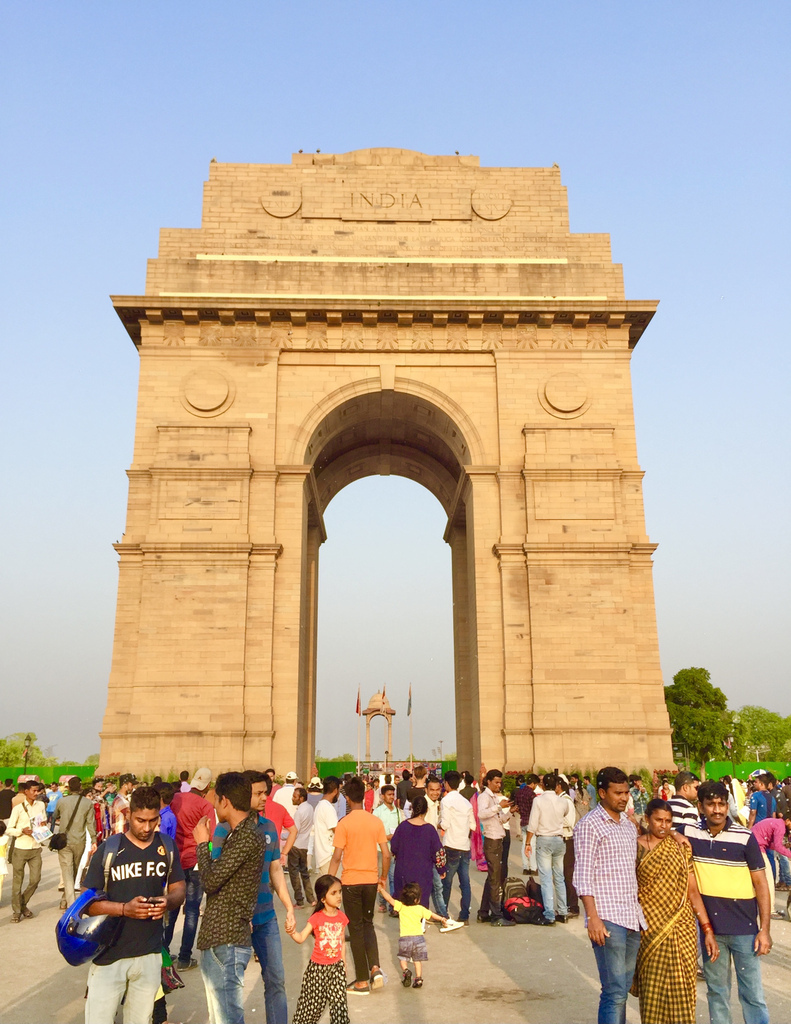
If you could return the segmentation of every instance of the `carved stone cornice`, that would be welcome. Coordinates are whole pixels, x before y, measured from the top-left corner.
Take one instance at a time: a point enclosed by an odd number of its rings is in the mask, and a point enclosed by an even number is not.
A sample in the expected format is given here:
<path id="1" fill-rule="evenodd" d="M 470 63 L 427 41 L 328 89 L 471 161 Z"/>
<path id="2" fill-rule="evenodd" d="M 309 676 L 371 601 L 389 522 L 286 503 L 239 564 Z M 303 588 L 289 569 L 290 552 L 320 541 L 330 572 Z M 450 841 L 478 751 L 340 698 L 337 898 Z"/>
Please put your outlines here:
<path id="1" fill-rule="evenodd" d="M 467 347 L 458 336 L 459 327 L 478 337 L 477 351 L 509 348 L 526 350 L 538 347 L 608 349 L 607 334 L 624 329 L 628 335 L 628 347 L 634 347 L 656 311 L 657 302 L 648 301 L 571 298 L 511 298 L 493 295 L 484 300 L 459 297 L 401 297 L 397 295 L 343 298 L 320 294 L 299 302 L 241 296 L 237 298 L 169 295 L 165 296 L 111 296 L 115 310 L 135 344 L 140 346 L 144 327 L 154 327 L 160 334 L 163 347 L 179 347 L 186 344 L 186 328 L 205 327 L 199 344 L 206 347 L 292 348 L 295 333 L 310 340 L 301 346 L 313 349 L 340 348 L 345 324 L 371 333 L 372 348 L 394 348 L 393 330 L 420 327 L 445 338 L 448 326 L 457 333 L 448 335 L 448 345 L 417 346 L 416 351 L 463 350 Z M 571 340 L 552 346 L 552 326 L 571 328 Z M 365 337 L 344 347 L 368 347 Z M 390 331 L 378 339 L 383 325 Z M 526 329 L 540 328 L 528 337 Z"/>

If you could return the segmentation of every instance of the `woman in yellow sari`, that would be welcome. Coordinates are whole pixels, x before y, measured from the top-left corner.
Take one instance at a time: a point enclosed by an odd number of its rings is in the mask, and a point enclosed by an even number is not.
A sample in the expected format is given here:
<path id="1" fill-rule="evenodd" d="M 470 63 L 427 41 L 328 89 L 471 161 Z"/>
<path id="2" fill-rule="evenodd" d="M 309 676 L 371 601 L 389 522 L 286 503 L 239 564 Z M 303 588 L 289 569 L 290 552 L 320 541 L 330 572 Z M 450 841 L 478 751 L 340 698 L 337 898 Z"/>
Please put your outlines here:
<path id="1" fill-rule="evenodd" d="M 696 915 L 703 933 L 703 939 L 709 958 L 715 961 L 719 951 L 694 875 L 689 844 L 681 844 L 672 835 L 672 811 L 666 800 L 654 799 L 646 807 L 647 834 L 639 837 L 637 863 L 638 897 L 648 925 L 647 930 L 642 933 L 632 991 L 639 999 L 642 1024 L 694 1024 L 696 1016 L 697 944 Z"/>

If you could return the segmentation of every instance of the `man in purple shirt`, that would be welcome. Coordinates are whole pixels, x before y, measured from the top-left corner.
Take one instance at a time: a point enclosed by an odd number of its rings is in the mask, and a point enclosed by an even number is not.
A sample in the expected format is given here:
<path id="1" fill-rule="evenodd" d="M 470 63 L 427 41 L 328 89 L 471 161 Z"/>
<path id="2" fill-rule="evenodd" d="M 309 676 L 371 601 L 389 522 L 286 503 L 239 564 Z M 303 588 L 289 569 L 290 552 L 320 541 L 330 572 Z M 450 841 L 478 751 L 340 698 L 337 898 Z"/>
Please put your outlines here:
<path id="1" fill-rule="evenodd" d="M 598 804 L 576 824 L 574 831 L 575 862 L 573 884 L 584 906 L 588 933 L 596 959 L 601 985 L 597 1024 L 625 1024 L 627 997 L 632 983 L 640 940 L 640 929 L 647 926 L 639 904 L 635 866 L 637 851 L 637 831 L 625 813 L 629 798 L 629 779 L 623 771 L 615 767 L 606 767 L 599 771 L 596 779 Z"/>
<path id="2" fill-rule="evenodd" d="M 784 813 L 782 818 L 766 818 L 754 825 L 751 831 L 757 842 L 765 861 L 767 880 L 770 892 L 770 904 L 773 915 L 775 908 L 775 887 L 774 871 L 771 861 L 770 853 L 778 854 L 782 857 L 791 858 L 791 848 L 785 845 L 787 834 L 791 832 L 791 808 Z M 785 918 L 785 914 L 778 914 L 779 918 Z"/>
<path id="3" fill-rule="evenodd" d="M 535 789 L 539 782 L 538 775 L 531 774 L 526 777 L 522 776 L 517 776 L 513 798 L 520 815 L 520 824 L 522 840 L 521 847 L 521 852 L 523 868 L 523 874 L 537 874 L 537 868 L 535 852 L 532 847 L 529 856 L 524 852 L 530 814 L 535 796 Z"/>

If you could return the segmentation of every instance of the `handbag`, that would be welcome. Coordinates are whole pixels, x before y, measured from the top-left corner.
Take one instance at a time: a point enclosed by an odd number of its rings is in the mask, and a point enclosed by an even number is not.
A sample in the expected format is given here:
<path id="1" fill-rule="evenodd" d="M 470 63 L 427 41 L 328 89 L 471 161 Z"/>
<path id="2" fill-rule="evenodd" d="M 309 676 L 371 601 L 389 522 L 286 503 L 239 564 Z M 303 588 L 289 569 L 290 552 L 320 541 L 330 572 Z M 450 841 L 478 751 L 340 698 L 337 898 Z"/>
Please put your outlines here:
<path id="1" fill-rule="evenodd" d="M 78 809 L 83 798 L 80 796 L 76 803 L 73 811 L 65 830 L 54 834 L 49 841 L 49 849 L 57 852 L 65 848 L 67 844 L 67 835 L 73 823 Z"/>

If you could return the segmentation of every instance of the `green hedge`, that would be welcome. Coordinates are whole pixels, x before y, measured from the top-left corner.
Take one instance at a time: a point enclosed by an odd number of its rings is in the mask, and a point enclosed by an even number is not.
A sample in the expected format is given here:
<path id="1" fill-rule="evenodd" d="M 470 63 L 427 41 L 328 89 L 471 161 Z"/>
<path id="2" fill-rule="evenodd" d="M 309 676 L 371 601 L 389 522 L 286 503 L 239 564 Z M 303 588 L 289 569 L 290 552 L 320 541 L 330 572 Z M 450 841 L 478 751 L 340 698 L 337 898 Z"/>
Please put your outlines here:
<path id="1" fill-rule="evenodd" d="M 0 767 L 0 779 L 13 778 L 15 786 L 18 777 L 25 774 L 38 776 L 46 784 L 58 781 L 61 776 L 77 776 L 83 780 L 92 780 L 98 772 L 97 765 L 50 765 L 44 766 L 28 765 L 27 770 L 23 766 L 13 767 Z"/>

